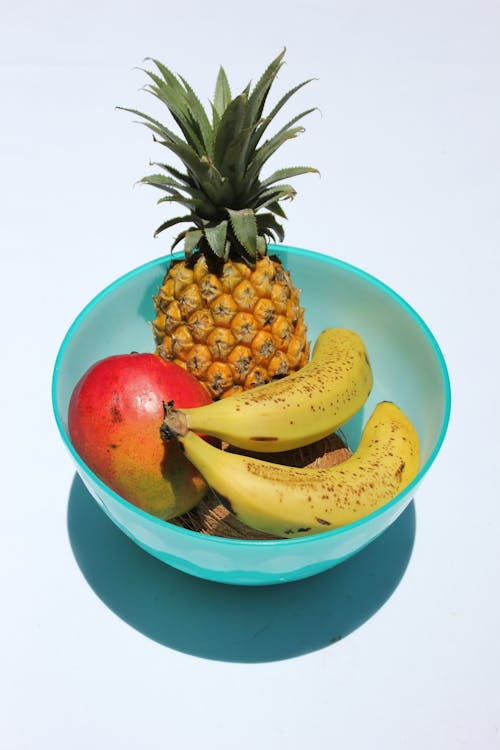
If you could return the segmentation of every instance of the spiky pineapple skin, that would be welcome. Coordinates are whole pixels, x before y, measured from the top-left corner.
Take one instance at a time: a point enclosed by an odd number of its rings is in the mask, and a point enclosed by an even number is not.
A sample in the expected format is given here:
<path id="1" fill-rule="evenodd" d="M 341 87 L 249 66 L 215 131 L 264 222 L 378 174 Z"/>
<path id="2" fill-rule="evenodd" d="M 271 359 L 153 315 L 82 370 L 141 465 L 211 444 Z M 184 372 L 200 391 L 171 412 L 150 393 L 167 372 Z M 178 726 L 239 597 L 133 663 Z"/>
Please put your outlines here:
<path id="1" fill-rule="evenodd" d="M 152 324 L 156 343 L 156 352 L 160 357 L 174 362 L 191 372 L 204 386 L 214 400 L 260 385 L 298 370 L 308 361 L 310 348 L 299 289 L 295 287 L 288 272 L 277 257 L 267 255 L 257 260 L 253 267 L 243 262 L 228 260 L 216 272 L 210 268 L 204 255 L 199 255 L 195 261 L 177 260 L 170 264 L 158 293 L 154 298 L 156 316 Z"/>

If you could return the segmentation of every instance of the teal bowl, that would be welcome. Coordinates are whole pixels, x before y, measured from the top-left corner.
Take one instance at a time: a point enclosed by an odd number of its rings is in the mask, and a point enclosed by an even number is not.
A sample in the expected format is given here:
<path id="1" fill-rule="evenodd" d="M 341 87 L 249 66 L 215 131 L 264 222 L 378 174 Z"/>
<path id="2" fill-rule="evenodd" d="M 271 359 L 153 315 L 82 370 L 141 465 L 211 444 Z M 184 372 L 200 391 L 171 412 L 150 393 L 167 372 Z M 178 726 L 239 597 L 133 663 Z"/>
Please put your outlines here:
<path id="1" fill-rule="evenodd" d="M 53 407 L 60 434 L 73 459 L 78 473 L 96 502 L 115 524 L 142 548 L 169 565 L 198 577 L 231 584 L 262 585 L 289 581 L 312 576 L 334 566 L 358 552 L 387 529 L 407 507 L 441 447 L 446 432 L 450 410 L 450 389 L 446 365 L 438 345 L 424 321 L 401 297 L 377 279 L 350 265 L 322 254 L 284 246 L 272 246 L 270 252 L 278 254 L 300 288 L 311 342 L 324 327 L 346 327 L 357 331 L 365 341 L 374 372 L 374 387 L 366 406 L 341 430 L 351 448 L 357 446 L 364 423 L 378 401 L 387 400 L 395 401 L 415 424 L 421 443 L 421 466 L 417 477 L 405 490 L 379 510 L 352 524 L 309 537 L 271 541 L 245 541 L 202 535 L 162 521 L 136 508 L 106 486 L 84 463 L 73 448 L 68 435 L 67 412 L 72 390 L 81 376 L 95 361 L 112 354 L 152 350 L 153 344 L 149 321 L 153 314 L 152 299 L 164 275 L 167 258 L 161 258 L 140 267 L 114 282 L 94 298 L 79 315 L 65 336 L 56 360 L 53 377 Z"/>

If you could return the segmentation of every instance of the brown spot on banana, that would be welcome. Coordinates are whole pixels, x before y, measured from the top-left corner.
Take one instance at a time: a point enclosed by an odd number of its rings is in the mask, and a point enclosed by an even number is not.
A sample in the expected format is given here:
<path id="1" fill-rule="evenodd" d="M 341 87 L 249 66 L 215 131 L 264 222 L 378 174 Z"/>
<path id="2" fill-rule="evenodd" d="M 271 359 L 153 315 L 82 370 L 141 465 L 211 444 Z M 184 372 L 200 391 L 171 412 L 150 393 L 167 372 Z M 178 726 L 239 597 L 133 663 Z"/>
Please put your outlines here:
<path id="1" fill-rule="evenodd" d="M 417 434 L 411 422 L 398 407 L 391 403 L 381 403 L 376 407 L 364 428 L 359 447 L 349 458 L 340 465 L 322 469 L 300 468 L 286 466 L 216 448 L 189 431 L 180 439 L 187 457 L 197 468 L 217 494 L 227 499 L 233 512 L 247 525 L 264 532 L 286 538 L 322 532 L 358 520 L 391 500 L 415 478 L 419 467 L 419 443 Z"/>

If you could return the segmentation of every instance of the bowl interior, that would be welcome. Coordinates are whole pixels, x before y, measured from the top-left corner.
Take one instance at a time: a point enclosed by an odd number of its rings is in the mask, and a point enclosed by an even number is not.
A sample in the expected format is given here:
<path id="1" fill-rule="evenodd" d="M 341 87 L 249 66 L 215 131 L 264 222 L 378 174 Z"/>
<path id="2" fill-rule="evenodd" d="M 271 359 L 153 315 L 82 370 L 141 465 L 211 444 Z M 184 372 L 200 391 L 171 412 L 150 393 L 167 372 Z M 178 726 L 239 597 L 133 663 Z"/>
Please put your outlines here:
<path id="1" fill-rule="evenodd" d="M 324 327 L 346 327 L 357 331 L 365 341 L 374 373 L 374 388 L 365 406 L 342 430 L 351 448 L 357 447 L 363 425 L 377 402 L 391 399 L 405 411 L 415 425 L 421 442 L 421 470 L 414 486 L 420 481 L 432 462 L 443 440 L 449 416 L 450 394 L 447 370 L 437 343 L 426 325 L 412 308 L 384 284 L 358 269 L 330 257 L 304 250 L 279 246 L 270 249 L 278 254 L 300 288 L 311 343 Z M 92 491 L 96 488 L 95 479 L 71 448 L 67 431 L 67 410 L 72 391 L 79 378 L 94 362 L 108 355 L 133 351 L 152 351 L 154 347 L 149 321 L 153 318 L 153 298 L 164 275 L 167 259 L 163 258 L 136 269 L 114 283 L 102 292 L 83 310 L 66 335 L 55 365 L 53 388 L 54 411 L 63 439 L 72 453 L 80 473 Z M 125 520 L 118 523 L 130 534 L 129 524 L 134 515 L 144 524 L 146 515 L 129 505 Z M 167 524 L 162 524 L 169 534 L 200 536 Z M 352 552 L 371 539 L 360 538 L 357 530 Z M 97 489 L 110 497 L 114 506 L 118 497 L 97 483 Z M 284 540 L 279 545 L 289 545 L 307 540 Z M 341 530 L 336 530 L 318 536 L 333 536 Z M 353 526 L 363 525 L 364 519 Z M 210 542 L 221 541 L 211 537 Z"/>

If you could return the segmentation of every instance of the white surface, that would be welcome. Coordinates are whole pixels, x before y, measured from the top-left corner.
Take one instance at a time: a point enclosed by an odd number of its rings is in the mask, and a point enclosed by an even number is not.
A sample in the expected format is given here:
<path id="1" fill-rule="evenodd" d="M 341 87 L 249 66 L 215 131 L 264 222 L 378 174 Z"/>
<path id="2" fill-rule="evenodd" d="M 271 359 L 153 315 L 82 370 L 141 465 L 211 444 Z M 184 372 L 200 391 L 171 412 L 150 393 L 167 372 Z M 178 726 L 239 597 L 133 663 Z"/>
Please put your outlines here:
<path id="1" fill-rule="evenodd" d="M 498 2 L 329 2 L 219 3 L 123 2 L 2 1 L 0 32 L 0 188 L 2 284 L 2 488 L 0 745 L 7 750 L 159 747 L 278 748 L 492 749 L 500 747 L 498 546 L 500 515 L 498 468 L 498 327 L 500 216 L 500 7 Z M 289 103 L 289 115 L 316 103 L 323 114 L 308 117 L 306 134 L 284 150 L 281 162 L 318 165 L 323 176 L 302 176 L 295 181 L 299 196 L 288 212 L 287 243 L 330 253 L 372 272 L 395 288 L 420 312 L 438 338 L 449 366 L 455 401 L 447 440 L 415 503 L 396 529 L 348 564 L 309 581 L 266 590 L 225 588 L 191 579 L 161 566 L 116 532 L 73 480 L 73 468 L 56 432 L 50 405 L 51 368 L 61 339 L 76 314 L 95 293 L 120 274 L 167 251 L 169 238 L 151 239 L 163 215 L 151 189 L 131 189 L 158 154 L 147 133 L 114 105 L 150 106 L 138 91 L 145 78 L 133 68 L 152 55 L 186 75 L 207 102 L 219 63 L 224 63 L 236 90 L 255 78 L 285 44 L 288 63 L 278 82 L 279 92 L 310 76 L 319 78 Z"/>

